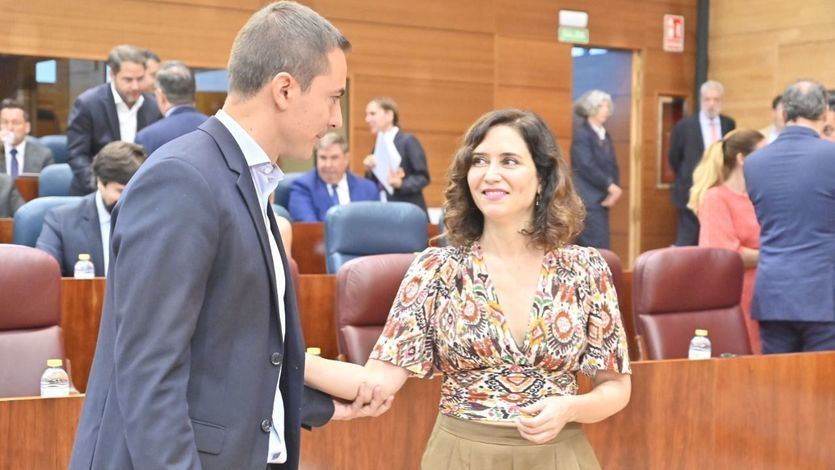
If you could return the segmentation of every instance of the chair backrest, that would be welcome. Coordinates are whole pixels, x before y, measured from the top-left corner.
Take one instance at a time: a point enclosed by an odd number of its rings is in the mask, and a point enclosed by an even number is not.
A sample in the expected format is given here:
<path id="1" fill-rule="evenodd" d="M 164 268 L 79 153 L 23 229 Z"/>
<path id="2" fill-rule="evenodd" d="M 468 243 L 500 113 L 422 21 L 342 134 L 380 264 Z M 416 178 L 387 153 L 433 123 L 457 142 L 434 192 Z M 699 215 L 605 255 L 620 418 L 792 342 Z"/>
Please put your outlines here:
<path id="1" fill-rule="evenodd" d="M 73 176 L 72 170 L 69 165 L 65 163 L 55 164 L 46 166 L 39 174 L 39 180 L 38 197 L 57 196 L 69 196 L 70 192 L 70 187 Z"/>
<path id="2" fill-rule="evenodd" d="M 274 192 L 274 203 L 285 208 L 289 207 L 289 202 L 290 190 L 293 180 L 305 173 L 301 172 L 290 172 L 285 174 Z"/>
<path id="3" fill-rule="evenodd" d="M 653 250 L 642 254 L 637 258 L 633 278 L 633 311 L 636 332 L 645 340 L 647 359 L 664 359 L 687 358 L 689 343 L 696 329 L 707 329 L 712 343 L 712 355 L 717 356 L 722 353 L 751 354 L 751 349 L 740 304 L 744 267 L 740 256 L 734 251 L 717 248 L 695 247 L 676 247 Z"/>
<path id="4" fill-rule="evenodd" d="M 625 283 L 625 278 L 622 263 L 618 255 L 611 251 L 606 249 L 598 249 L 608 266 L 612 274 L 612 281 L 617 293 L 618 303 L 625 332 L 627 336 L 627 342 L 629 346 L 630 357 L 633 361 L 638 359 L 638 352 L 635 341 L 635 335 L 634 326 L 631 309 L 631 305 L 628 306 Z"/>
<path id="5" fill-rule="evenodd" d="M 40 142 L 52 151 L 54 163 L 67 163 L 68 159 L 67 136 L 65 135 L 49 135 L 38 138 Z"/>
<path id="6" fill-rule="evenodd" d="M 406 254 L 389 254 L 366 256 L 346 262 L 338 271 L 335 310 L 339 353 L 344 355 L 349 362 L 365 364 L 384 326 L 400 285 L 416 255 L 412 253 Z"/>
<path id="7" fill-rule="evenodd" d="M 40 376 L 46 368 L 46 360 L 53 358 L 63 358 L 62 332 L 60 326 L 60 292 L 61 272 L 56 260 L 43 251 L 28 247 L 0 244 L 0 397 L 21 396 L 35 396 L 39 394 Z"/>
<path id="8" fill-rule="evenodd" d="M 76 196 L 51 196 L 53 197 L 36 198 L 26 203 L 15 212 L 12 243 L 34 247 L 41 232 L 45 216 L 48 211 L 56 207 L 79 201 L 83 198 Z"/>
<path id="9" fill-rule="evenodd" d="M 376 254 L 399 253 L 411 253 L 424 250 L 428 243 L 426 215 L 422 209 L 415 205 L 403 202 L 353 202 L 346 205 L 331 207 L 325 216 L 325 235 L 327 272 L 331 274 L 336 273 L 345 262 L 357 257 Z"/>

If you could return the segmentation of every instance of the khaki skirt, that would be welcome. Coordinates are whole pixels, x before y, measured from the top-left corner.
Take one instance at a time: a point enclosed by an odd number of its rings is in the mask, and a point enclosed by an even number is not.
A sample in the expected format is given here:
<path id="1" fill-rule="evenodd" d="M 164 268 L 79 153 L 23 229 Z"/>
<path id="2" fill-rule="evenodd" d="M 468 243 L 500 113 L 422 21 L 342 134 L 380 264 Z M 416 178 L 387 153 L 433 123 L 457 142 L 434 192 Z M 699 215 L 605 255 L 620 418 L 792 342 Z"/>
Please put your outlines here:
<path id="1" fill-rule="evenodd" d="M 574 470 L 601 469 L 599 464 L 580 424 L 571 422 L 552 440 L 543 444 L 535 444 L 523 438 L 515 427 L 506 427 L 459 419 L 439 414 L 422 459 L 421 470 Z"/>

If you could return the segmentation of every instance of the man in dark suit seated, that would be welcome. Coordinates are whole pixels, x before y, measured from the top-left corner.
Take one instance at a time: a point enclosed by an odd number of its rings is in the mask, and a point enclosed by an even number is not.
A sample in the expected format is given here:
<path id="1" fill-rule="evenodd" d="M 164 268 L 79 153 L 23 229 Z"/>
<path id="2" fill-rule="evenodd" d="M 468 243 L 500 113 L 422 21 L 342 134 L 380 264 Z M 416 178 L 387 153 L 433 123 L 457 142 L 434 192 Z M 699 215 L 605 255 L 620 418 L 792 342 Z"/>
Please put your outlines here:
<path id="1" fill-rule="evenodd" d="M 31 173 L 39 173 L 44 167 L 53 163 L 53 156 L 51 150 L 42 144 L 35 138 L 28 135 L 31 129 L 29 114 L 20 102 L 10 99 L 5 99 L 0 104 L 0 139 L 4 151 L 0 155 L 0 173 L 10 174 L 13 180 L 22 172 Z"/>
<path id="2" fill-rule="evenodd" d="M 735 129 L 735 120 L 720 114 L 723 95 L 723 87 L 718 81 L 707 81 L 700 87 L 700 111 L 679 121 L 672 130 L 668 157 L 670 164 L 676 175 L 671 194 L 672 201 L 677 209 L 677 235 L 675 246 L 698 245 L 699 229 L 698 217 L 687 207 L 693 182 L 693 172 L 700 161 L 705 150 L 711 144 L 719 140 L 726 134 Z"/>
<path id="3" fill-rule="evenodd" d="M 799 81 L 787 87 L 782 100 L 787 124 L 775 141 L 767 146 L 750 154 L 743 166 L 747 189 L 761 227 L 760 250 L 752 308 L 752 315 L 759 323 L 763 354 L 835 350 L 835 143 L 821 139 L 820 134 L 826 124 L 827 92 L 822 85 L 809 81 Z"/>
<path id="4" fill-rule="evenodd" d="M 17 209 L 24 204 L 24 201 L 16 188 L 14 180 L 12 179 L 10 175 L 0 173 L 0 218 L 12 217 Z"/>
<path id="5" fill-rule="evenodd" d="M 137 134 L 136 143 L 143 146 L 149 155 L 166 143 L 189 132 L 196 130 L 208 117 L 198 111 L 195 107 L 195 80 L 193 74 L 181 61 L 166 61 L 160 67 L 156 75 L 156 89 L 155 93 L 156 101 L 160 110 L 165 117 L 143 129 Z"/>
<path id="6" fill-rule="evenodd" d="M 94 193 L 86 196 L 78 203 L 61 206 L 51 210 L 46 214 L 42 231 L 37 241 L 36 247 L 52 255 L 59 263 L 63 276 L 74 276 L 74 264 L 79 260 L 79 254 L 89 254 L 94 265 L 96 277 L 106 276 L 108 268 L 110 231 L 110 215 L 125 186 L 147 156 L 142 148 L 135 144 L 118 141 L 106 145 L 94 158 L 92 168 L 98 190 Z"/>
<path id="7" fill-rule="evenodd" d="M 294 180 L 291 186 L 288 209 L 294 222 L 317 222 L 324 221 L 326 212 L 330 207 L 358 201 L 380 201 L 379 192 L 375 184 L 369 180 L 355 175 L 347 169 L 350 161 L 347 142 L 343 136 L 334 132 L 326 134 L 319 142 L 316 151 L 316 168 Z"/>
<path id="8" fill-rule="evenodd" d="M 108 60 L 111 82 L 99 85 L 84 92 L 76 100 L 70 113 L 67 135 L 69 156 L 68 161 L 73 171 L 73 179 L 70 190 L 70 195 L 84 195 L 95 191 L 91 168 L 92 158 L 108 143 L 119 140 L 134 143 L 137 132 L 161 118 L 160 112 L 152 95 L 142 93 L 141 89 L 146 71 L 145 62 L 146 58 L 142 49 L 129 45 L 121 45 L 113 48 L 109 53 Z"/>

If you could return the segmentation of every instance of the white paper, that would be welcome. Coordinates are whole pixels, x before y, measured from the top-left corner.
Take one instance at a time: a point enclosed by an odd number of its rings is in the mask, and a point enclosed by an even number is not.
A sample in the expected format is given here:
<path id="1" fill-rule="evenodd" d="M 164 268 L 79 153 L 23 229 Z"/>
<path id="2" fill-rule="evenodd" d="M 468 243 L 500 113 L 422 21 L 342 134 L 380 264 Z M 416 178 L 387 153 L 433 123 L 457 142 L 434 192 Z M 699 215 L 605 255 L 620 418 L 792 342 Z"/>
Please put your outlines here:
<path id="1" fill-rule="evenodd" d="M 375 165 L 372 172 L 385 189 L 388 194 L 393 194 L 394 188 L 390 185 L 389 180 L 390 174 L 396 172 L 400 168 L 402 157 L 394 146 L 393 139 L 389 139 L 383 132 L 378 132 L 374 149 Z"/>

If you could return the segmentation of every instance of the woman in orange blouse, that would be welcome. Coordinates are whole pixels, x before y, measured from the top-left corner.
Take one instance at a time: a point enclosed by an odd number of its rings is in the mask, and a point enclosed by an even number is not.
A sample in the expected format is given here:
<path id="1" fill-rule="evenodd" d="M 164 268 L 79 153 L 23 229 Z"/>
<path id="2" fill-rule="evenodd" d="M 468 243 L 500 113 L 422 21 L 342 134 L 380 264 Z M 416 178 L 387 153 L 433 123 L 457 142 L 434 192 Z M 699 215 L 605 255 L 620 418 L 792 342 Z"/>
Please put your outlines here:
<path id="1" fill-rule="evenodd" d="M 750 309 L 759 254 L 760 228 L 753 205 L 748 196 L 743 171 L 744 160 L 752 152 L 766 144 L 765 136 L 756 130 L 737 129 L 709 147 L 694 172 L 694 182 L 688 207 L 697 214 L 700 222 L 699 246 L 724 248 L 739 252 L 745 267 L 741 304 L 752 350 L 756 355 L 761 353 L 758 323 L 751 318 Z"/>
<path id="2" fill-rule="evenodd" d="M 579 423 L 597 422 L 612 415 L 627 405 L 631 390 L 629 358 L 617 300 L 607 265 L 597 250 L 568 244 L 582 230 L 583 209 L 552 134 L 542 120 L 533 113 L 510 109 L 487 113 L 469 129 L 451 167 L 446 191 L 445 220 L 450 247 L 426 249 L 413 263 L 403 281 L 382 334 L 365 367 L 308 357 L 304 378 L 309 385 L 342 398 L 353 399 L 361 382 L 382 386 L 384 396 L 395 393 L 409 376 L 430 377 L 436 370 L 443 374 L 440 413 L 421 463 L 424 469 L 558 468 L 600 468 Z M 588 374 L 595 384 L 592 391 L 578 395 L 577 372 Z"/>

